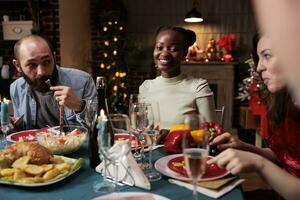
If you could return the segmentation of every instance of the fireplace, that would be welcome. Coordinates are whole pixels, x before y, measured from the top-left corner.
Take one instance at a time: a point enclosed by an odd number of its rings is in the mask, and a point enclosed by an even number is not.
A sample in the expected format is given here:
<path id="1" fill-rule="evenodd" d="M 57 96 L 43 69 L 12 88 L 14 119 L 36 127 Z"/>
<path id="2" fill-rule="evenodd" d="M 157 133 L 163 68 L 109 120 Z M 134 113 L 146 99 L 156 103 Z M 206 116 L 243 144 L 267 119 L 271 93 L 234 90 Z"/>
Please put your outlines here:
<path id="1" fill-rule="evenodd" d="M 202 63 L 196 62 L 188 62 L 181 65 L 182 72 L 186 74 L 190 75 L 194 77 L 199 77 L 203 78 L 207 80 L 214 94 L 216 108 L 220 108 L 225 105 L 224 122 L 224 127 L 226 131 L 236 132 L 232 127 L 233 108 L 234 88 L 234 70 L 236 63 L 212 62 L 206 63 L 200 62 Z"/>

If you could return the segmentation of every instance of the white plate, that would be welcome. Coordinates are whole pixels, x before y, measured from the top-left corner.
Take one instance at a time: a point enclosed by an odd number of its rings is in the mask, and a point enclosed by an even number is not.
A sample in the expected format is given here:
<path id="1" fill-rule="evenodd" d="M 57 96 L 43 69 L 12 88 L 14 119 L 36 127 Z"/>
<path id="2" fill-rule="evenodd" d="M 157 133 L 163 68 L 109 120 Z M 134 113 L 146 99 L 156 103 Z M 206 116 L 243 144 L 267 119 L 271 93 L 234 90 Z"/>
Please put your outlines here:
<path id="1" fill-rule="evenodd" d="M 172 159 L 184 155 L 182 154 L 176 154 L 167 156 L 161 158 L 155 162 L 155 169 L 159 172 L 166 176 L 168 176 L 172 178 L 181 180 L 186 181 L 191 181 L 191 179 L 183 175 L 172 170 L 168 167 L 168 162 Z M 215 180 L 226 176 L 231 173 L 229 172 L 227 172 L 227 173 L 220 176 L 216 176 L 209 178 L 200 178 L 199 181 L 208 181 Z"/>
<path id="2" fill-rule="evenodd" d="M 61 181 L 66 178 L 70 176 L 80 169 L 83 166 L 81 166 L 73 171 L 69 172 L 70 173 L 60 178 L 52 180 L 51 182 L 51 180 L 47 182 L 41 183 L 19 183 L 9 182 L 1 180 L 0 179 L 0 184 L 10 185 L 26 187 L 35 187 L 44 186 L 56 183 L 57 182 Z M 58 156 L 64 159 L 67 162 L 71 164 L 72 164 L 77 160 L 75 159 L 62 156 Z"/>
<path id="3" fill-rule="evenodd" d="M 17 132 L 11 134 L 6 137 L 9 142 L 15 143 L 19 141 L 19 138 L 23 137 L 23 141 L 26 141 L 26 136 L 27 138 L 30 134 L 33 137 L 32 140 L 28 141 L 29 142 L 36 142 L 36 136 L 35 138 L 36 133 L 40 132 L 44 132 L 48 130 L 48 128 L 44 128 L 40 129 L 34 129 L 28 130 Z"/>
<path id="4" fill-rule="evenodd" d="M 139 199 L 137 197 L 141 196 L 140 200 L 148 199 L 144 197 L 146 195 L 155 199 L 156 200 L 170 200 L 170 199 L 156 194 L 141 192 L 121 192 L 119 193 L 114 193 L 102 196 L 97 197 L 92 199 L 93 200 L 122 200 L 120 199 L 125 198 L 127 199 L 131 197 L 134 197 L 135 200 Z"/>

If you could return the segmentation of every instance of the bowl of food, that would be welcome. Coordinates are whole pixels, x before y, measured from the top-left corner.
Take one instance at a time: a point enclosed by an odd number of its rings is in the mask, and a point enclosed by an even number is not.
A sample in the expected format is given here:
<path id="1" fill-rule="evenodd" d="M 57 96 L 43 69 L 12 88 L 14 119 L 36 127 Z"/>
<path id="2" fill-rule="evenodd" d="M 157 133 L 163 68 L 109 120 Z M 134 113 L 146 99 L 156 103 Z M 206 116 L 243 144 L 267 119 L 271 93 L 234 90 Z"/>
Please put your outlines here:
<path id="1" fill-rule="evenodd" d="M 60 126 L 52 127 L 48 129 L 44 132 L 40 132 L 36 134 L 36 138 L 38 143 L 52 151 L 53 154 L 60 155 L 64 155 L 72 153 L 76 151 L 81 147 L 85 140 L 87 136 L 87 130 L 85 127 L 72 125 L 65 125 L 61 127 Z"/>

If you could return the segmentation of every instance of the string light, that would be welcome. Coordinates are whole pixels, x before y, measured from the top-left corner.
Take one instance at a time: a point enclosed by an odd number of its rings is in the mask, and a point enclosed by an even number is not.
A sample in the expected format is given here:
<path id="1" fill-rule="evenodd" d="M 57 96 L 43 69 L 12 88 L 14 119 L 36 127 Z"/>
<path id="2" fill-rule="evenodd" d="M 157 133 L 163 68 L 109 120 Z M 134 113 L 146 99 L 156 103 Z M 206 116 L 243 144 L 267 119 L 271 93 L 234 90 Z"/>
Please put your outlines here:
<path id="1" fill-rule="evenodd" d="M 103 31 L 106 32 L 108 30 L 106 26 L 104 28 L 103 26 Z"/>
<path id="2" fill-rule="evenodd" d="M 109 41 L 106 40 L 104 43 L 106 46 L 109 46 Z"/>
<path id="3" fill-rule="evenodd" d="M 114 84 L 113 91 L 117 92 L 118 91 L 118 87 L 119 86 L 115 85 Z"/>
<path id="4" fill-rule="evenodd" d="M 120 25 L 119 30 L 122 31 L 123 29 L 122 25 L 121 27 Z"/>
<path id="5" fill-rule="evenodd" d="M 110 25 L 112 25 L 112 22 L 110 21 L 107 23 Z"/>
<path id="6" fill-rule="evenodd" d="M 104 51 L 103 55 L 106 59 L 108 56 L 109 55 L 105 52 Z"/>
<path id="7" fill-rule="evenodd" d="M 111 65 L 109 65 L 105 68 L 109 70 L 111 67 Z"/>
<path id="8" fill-rule="evenodd" d="M 118 72 L 116 72 L 115 75 L 117 77 L 119 77 L 120 73 Z"/>
<path id="9" fill-rule="evenodd" d="M 116 21 L 113 23 L 118 24 L 118 22 Z"/>
<path id="10" fill-rule="evenodd" d="M 113 55 L 117 55 L 117 50 L 114 50 L 113 53 Z"/>
<path id="11" fill-rule="evenodd" d="M 119 40 L 117 39 L 119 38 L 115 37 L 113 38 L 114 42 L 117 42 Z"/>
<path id="12" fill-rule="evenodd" d="M 101 69 L 105 68 L 105 64 L 103 63 L 101 63 L 100 66 L 100 68 L 103 68 Z"/>

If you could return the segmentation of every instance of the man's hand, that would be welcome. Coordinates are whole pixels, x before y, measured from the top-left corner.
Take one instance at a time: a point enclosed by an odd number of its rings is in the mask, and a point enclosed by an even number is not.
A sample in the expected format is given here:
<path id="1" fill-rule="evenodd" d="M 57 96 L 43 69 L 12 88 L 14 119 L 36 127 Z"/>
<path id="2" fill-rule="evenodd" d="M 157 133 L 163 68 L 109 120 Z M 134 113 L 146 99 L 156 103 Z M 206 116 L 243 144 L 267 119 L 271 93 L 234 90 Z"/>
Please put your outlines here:
<path id="1" fill-rule="evenodd" d="M 49 88 L 54 92 L 54 96 L 58 102 L 60 106 L 65 106 L 75 111 L 75 112 L 79 112 L 82 111 L 83 100 L 69 87 L 67 86 L 53 86 Z"/>

